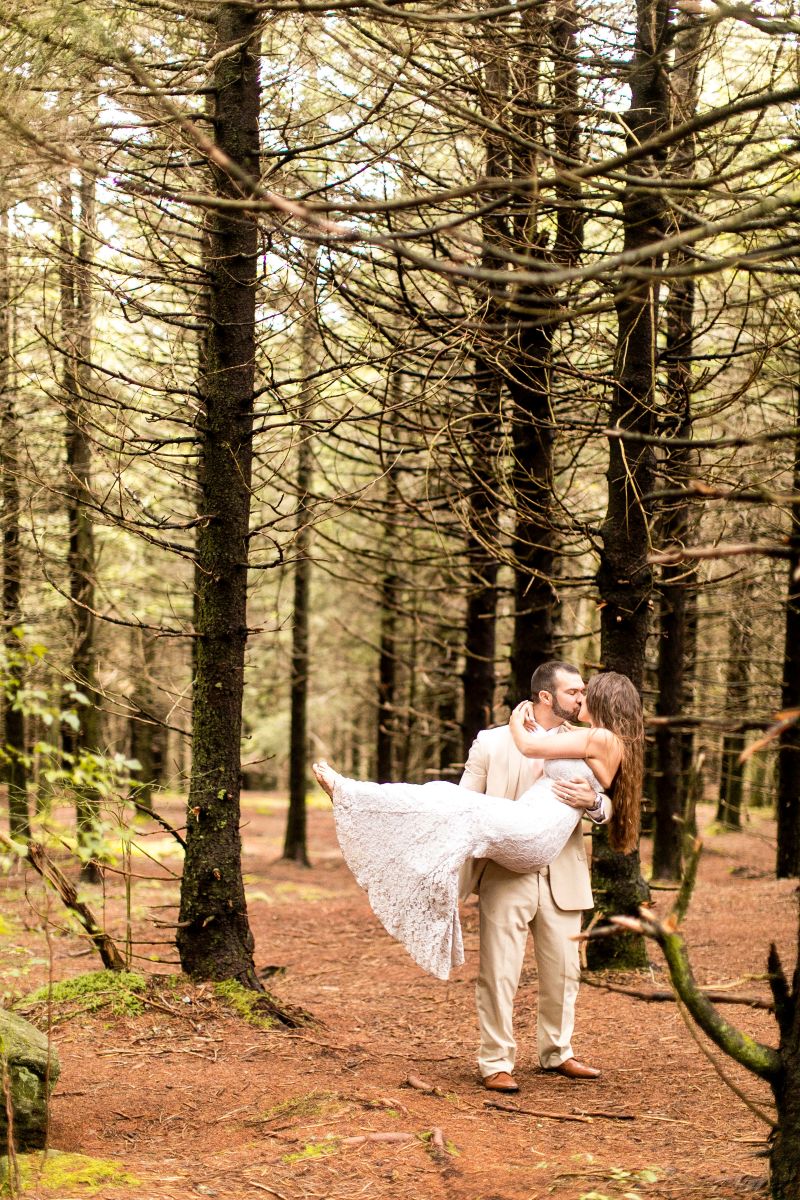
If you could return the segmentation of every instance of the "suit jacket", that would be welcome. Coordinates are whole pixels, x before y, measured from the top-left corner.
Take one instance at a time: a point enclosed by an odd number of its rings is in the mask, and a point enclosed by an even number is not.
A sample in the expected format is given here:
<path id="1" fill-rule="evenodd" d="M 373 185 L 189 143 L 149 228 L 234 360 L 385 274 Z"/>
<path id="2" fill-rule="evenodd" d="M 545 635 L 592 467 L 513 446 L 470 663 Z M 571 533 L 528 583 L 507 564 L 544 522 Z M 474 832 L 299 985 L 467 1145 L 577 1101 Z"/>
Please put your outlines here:
<path id="1" fill-rule="evenodd" d="M 542 775 L 544 760 L 524 756 L 516 747 L 507 724 L 479 732 L 470 750 L 460 785 L 482 793 L 516 800 Z M 559 908 L 570 911 L 593 908 L 590 876 L 581 821 L 577 825 L 561 854 L 550 864 L 549 877 L 553 899 Z M 467 860 L 461 875 L 461 898 L 479 889 L 479 882 L 487 860 Z"/>

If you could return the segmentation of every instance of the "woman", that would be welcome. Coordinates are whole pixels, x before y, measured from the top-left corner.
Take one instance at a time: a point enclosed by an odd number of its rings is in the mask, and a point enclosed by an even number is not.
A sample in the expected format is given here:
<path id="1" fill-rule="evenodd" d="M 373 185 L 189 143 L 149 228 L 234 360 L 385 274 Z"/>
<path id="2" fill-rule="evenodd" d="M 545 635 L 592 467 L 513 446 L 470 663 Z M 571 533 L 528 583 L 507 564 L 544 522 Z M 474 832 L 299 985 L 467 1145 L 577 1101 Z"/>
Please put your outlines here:
<path id="1" fill-rule="evenodd" d="M 582 814 L 553 795 L 552 780 L 585 776 L 598 793 L 613 787 L 613 811 L 609 828 L 613 848 L 626 852 L 634 848 L 638 837 L 644 738 L 641 700 L 630 679 L 610 671 L 591 679 L 579 718 L 591 722 L 588 729 L 570 729 L 556 736 L 529 732 L 524 724 L 531 702 L 520 703 L 511 715 L 510 730 L 521 753 L 545 760 L 543 776 L 516 801 L 477 793 L 440 780 L 423 785 L 373 783 L 342 778 L 324 762 L 312 765 L 316 779 L 333 800 L 337 834 L 345 859 L 359 884 L 368 892 L 371 907 L 389 933 L 401 942 L 419 965 L 439 978 L 448 979 L 450 968 L 465 961 L 457 906 L 459 868 L 468 857 L 491 859 L 511 871 L 523 873 L 546 867 L 562 850 Z"/>

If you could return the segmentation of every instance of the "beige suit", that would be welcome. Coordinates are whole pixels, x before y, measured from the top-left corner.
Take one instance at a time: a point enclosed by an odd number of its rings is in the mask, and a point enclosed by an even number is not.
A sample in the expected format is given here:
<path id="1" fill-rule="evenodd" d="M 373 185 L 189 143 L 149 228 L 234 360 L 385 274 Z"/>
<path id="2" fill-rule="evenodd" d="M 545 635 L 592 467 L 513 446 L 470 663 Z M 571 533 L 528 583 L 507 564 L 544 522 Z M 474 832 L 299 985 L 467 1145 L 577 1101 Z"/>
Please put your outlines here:
<path id="1" fill-rule="evenodd" d="M 537 1042 L 540 1065 L 549 1069 L 574 1056 L 571 1043 L 580 971 L 578 945 L 572 938 L 580 932 L 582 911 L 593 906 L 589 870 L 580 821 L 561 854 L 548 868 L 529 874 L 515 874 L 488 860 L 470 860 L 462 871 L 462 896 L 476 889 L 480 896 L 480 956 L 476 995 L 480 1034 L 479 1067 L 484 1077 L 499 1071 L 513 1072 L 516 1048 L 513 1032 L 513 1008 L 529 930 L 533 933 L 539 983 Z M 524 757 L 516 748 L 507 725 L 479 732 L 470 751 L 460 784 L 477 792 L 517 799 L 542 775 L 543 760 Z M 610 800 L 604 799 L 603 819 L 610 817 Z"/>

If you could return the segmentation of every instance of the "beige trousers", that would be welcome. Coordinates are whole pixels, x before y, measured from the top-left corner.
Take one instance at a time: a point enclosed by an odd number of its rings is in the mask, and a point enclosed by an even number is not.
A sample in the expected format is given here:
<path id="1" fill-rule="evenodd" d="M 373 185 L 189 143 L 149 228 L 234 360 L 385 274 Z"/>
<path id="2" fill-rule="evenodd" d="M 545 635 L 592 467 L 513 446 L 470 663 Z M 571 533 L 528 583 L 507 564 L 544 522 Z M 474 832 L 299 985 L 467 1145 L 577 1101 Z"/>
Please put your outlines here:
<path id="1" fill-rule="evenodd" d="M 480 880 L 480 953 L 476 997 L 480 1033 L 479 1070 L 484 1077 L 499 1071 L 514 1072 L 516 1044 L 513 1034 L 513 1009 L 529 930 L 533 935 L 538 974 L 537 1049 L 542 1067 L 553 1068 L 574 1055 L 571 1044 L 580 972 L 578 944 L 570 939 L 580 932 L 582 911 L 563 911 L 554 904 L 546 868 L 540 873 L 519 875 L 489 861 Z"/>

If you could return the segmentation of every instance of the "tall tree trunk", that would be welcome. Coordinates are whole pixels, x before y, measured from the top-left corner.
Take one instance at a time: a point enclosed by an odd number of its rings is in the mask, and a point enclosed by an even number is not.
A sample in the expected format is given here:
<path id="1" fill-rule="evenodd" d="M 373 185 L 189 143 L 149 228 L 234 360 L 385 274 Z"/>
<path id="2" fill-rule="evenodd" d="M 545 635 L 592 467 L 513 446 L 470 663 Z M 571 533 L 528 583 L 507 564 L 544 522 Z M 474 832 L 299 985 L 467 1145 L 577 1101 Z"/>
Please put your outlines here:
<path id="1" fill-rule="evenodd" d="M 603 542 L 597 579 L 601 602 L 601 657 L 605 668 L 627 674 L 639 689 L 643 682 L 653 574 L 648 563 L 648 514 L 641 499 L 652 491 L 654 464 L 652 447 L 645 442 L 610 440 L 608 474 L 608 506 L 602 532 Z M 614 366 L 615 387 L 609 416 L 611 425 L 647 435 L 653 432 L 658 295 L 657 260 L 650 260 L 648 276 L 620 274 L 615 301 L 619 324 Z M 664 59 L 669 8 L 665 0 L 637 0 L 637 30 L 629 77 L 631 105 L 626 118 L 628 148 L 640 147 L 665 127 L 668 110 L 668 91 Z M 638 850 L 625 856 L 611 850 L 605 828 L 594 839 L 593 886 L 602 911 L 609 913 L 632 913 L 647 898 L 648 890 L 642 878 Z M 661 197 L 656 189 L 637 186 L 637 178 L 660 173 L 660 162 L 650 155 L 629 165 L 623 201 L 624 250 L 637 251 L 663 236 L 664 220 Z M 633 935 L 601 939 L 589 944 L 591 967 L 639 967 L 647 964 L 643 939 Z"/>
<path id="2" fill-rule="evenodd" d="M 399 753 L 398 778 L 402 780 L 414 781 L 412 774 L 414 759 L 413 751 L 416 742 L 417 710 L 418 658 L 419 648 L 419 618 L 415 607 L 409 614 L 410 631 L 404 657 L 407 673 L 407 687 L 402 729 L 398 730 Z"/>
<path id="3" fill-rule="evenodd" d="M 438 777 L 456 782 L 460 777 L 462 765 L 462 740 L 458 714 L 459 687 L 456 668 L 459 646 L 456 632 L 451 625 L 440 630 L 439 635 L 442 644 L 440 674 L 441 678 L 440 695 L 437 707 L 438 743 Z"/>
<path id="4" fill-rule="evenodd" d="M 401 497 L 398 485 L 399 451 L 397 416 L 403 401 L 401 377 L 396 370 L 390 369 L 387 385 L 387 400 L 382 424 L 385 447 L 382 457 L 384 485 L 382 542 L 381 546 L 380 615 L 375 750 L 376 756 L 377 780 L 388 783 L 397 778 L 394 772 L 398 749 L 399 726 L 397 713 L 398 663 L 397 631 L 400 614 L 400 585 L 397 554 Z"/>
<path id="5" fill-rule="evenodd" d="M 317 338 L 315 272 L 317 260 L 309 254 L 306 268 L 308 273 L 302 296 L 303 314 L 301 324 L 301 372 L 303 393 L 299 405 L 299 434 L 296 482 L 297 499 L 295 517 L 294 556 L 294 600 L 292 626 L 290 705 L 289 805 L 283 852 L 283 857 L 308 867 L 306 805 L 308 739 L 307 734 L 308 684 L 310 667 L 309 632 L 311 570 L 311 494 L 313 459 L 310 425 L 314 401 L 314 380 L 317 362 L 316 345 Z"/>
<path id="6" fill-rule="evenodd" d="M 701 749 L 696 753 L 694 731 L 688 729 L 682 732 L 680 740 L 681 769 L 685 784 L 684 830 L 687 836 L 693 838 L 697 835 L 696 806 L 702 797 L 705 750 Z M 696 567 L 692 566 L 687 573 L 687 583 L 690 578 L 692 586 L 687 588 L 685 599 L 684 641 L 685 645 L 684 687 L 684 706 L 688 711 L 693 707 L 695 676 L 696 672 L 699 611 Z"/>
<path id="7" fill-rule="evenodd" d="M 130 754 L 140 765 L 135 775 L 135 799 L 140 806 L 146 809 L 152 809 L 152 791 L 162 774 L 166 730 L 156 715 L 155 690 L 153 686 L 153 671 L 157 640 L 143 630 L 134 630 L 132 640 L 132 671 L 134 678 L 131 700 L 134 712 L 130 722 Z"/>
<path id="8" fill-rule="evenodd" d="M 60 289 L 64 362 L 62 383 L 65 401 L 66 429 L 66 492 L 69 539 L 68 559 L 72 633 L 71 677 L 85 701 L 76 705 L 80 728 L 65 733 L 64 748 L 73 755 L 100 749 L 100 698 L 97 686 L 96 624 L 94 615 L 95 561 L 94 528 L 89 506 L 92 494 L 92 451 L 88 423 L 92 326 L 91 268 L 94 255 L 95 204 L 95 182 L 91 176 L 82 176 L 76 197 L 70 182 L 63 185 L 60 196 L 61 250 Z M 94 859 L 98 856 L 99 798 L 92 788 L 76 790 L 78 850 L 82 861 L 82 879 L 97 883 L 101 875 Z"/>
<path id="9" fill-rule="evenodd" d="M 780 741 L 777 789 L 777 855 L 776 870 L 778 878 L 800 877 L 800 720 L 783 732 Z M 782 687 L 782 709 L 800 709 L 800 501 L 791 505 L 790 556 L 788 575 Z M 795 496 L 800 496 L 800 432 L 798 432 L 794 449 L 793 492 Z M 800 431 L 800 385 L 796 389 L 796 427 Z"/>
<path id="10" fill-rule="evenodd" d="M 680 249 L 670 256 L 670 265 L 675 271 L 666 306 L 666 344 L 664 358 L 666 374 L 666 410 L 661 428 L 667 438 L 688 439 L 692 433 L 692 369 L 695 287 L 694 280 L 677 274 L 687 257 Z M 685 736 L 671 723 L 656 727 L 655 812 L 652 871 L 654 879 L 675 880 L 681 876 L 688 775 L 683 770 Z M 656 714 L 672 723 L 683 714 L 686 702 L 685 675 L 687 663 L 687 596 L 696 586 L 696 572 L 682 564 L 664 566 L 660 583 L 660 623 L 658 651 Z M 672 126 L 691 120 L 697 108 L 699 53 L 703 35 L 701 26 L 690 17 L 684 17 L 675 33 L 673 68 L 670 77 L 673 102 Z M 686 497 L 670 500 L 662 516 L 661 536 L 665 547 L 684 547 L 691 517 Z M 692 472 L 692 453 L 690 447 L 668 445 L 662 473 L 668 485 L 684 490 Z M 695 172 L 695 137 L 691 134 L 676 146 L 670 165 L 670 176 L 689 180 Z M 675 217 L 679 228 L 687 222 L 681 213 Z"/>
<path id="11" fill-rule="evenodd" d="M 257 224 L 250 215 L 210 209 L 208 217 L 208 330 L 203 352 L 200 493 L 204 520 L 197 537 L 195 672 L 193 694 L 192 769 L 177 944 L 183 969 L 195 978 L 233 978 L 260 991 L 253 964 L 253 939 L 248 920 L 241 869 L 240 808 L 240 742 L 247 622 L 247 576 L 254 395 L 255 314 L 258 255 Z M 211 100 L 217 146 L 255 180 L 259 178 L 259 140 L 258 13 L 246 6 L 222 4 L 213 13 Z M 220 197 L 241 198 L 242 189 L 216 161 L 211 163 L 215 189 Z"/>
<path id="12" fill-rule="evenodd" d="M 581 165 L 581 127 L 579 115 L 581 108 L 578 31 L 576 0 L 556 0 L 550 34 L 554 73 L 554 97 L 553 132 L 557 155 L 554 165 L 556 176 L 557 224 L 553 255 L 556 262 L 571 266 L 576 265 L 583 251 L 585 218 L 582 206 L 582 186 L 572 172 Z"/>
<path id="13" fill-rule="evenodd" d="M 476 355 L 473 384 L 475 394 L 469 437 L 471 452 L 470 510 L 466 554 L 468 572 L 463 675 L 463 750 L 466 755 L 478 731 L 492 724 L 494 714 L 498 560 L 492 549 L 492 540 L 498 533 L 496 459 L 499 437 L 502 384 L 496 366 L 489 360 Z"/>
<path id="14" fill-rule="evenodd" d="M 478 731 L 492 724 L 494 713 L 498 559 L 493 546 L 499 536 L 497 459 L 501 428 L 502 378 L 497 361 L 503 338 L 503 311 L 497 289 L 490 289 L 484 299 L 480 340 L 474 356 L 472 413 L 469 429 L 470 460 L 468 533 L 466 549 L 467 577 L 463 685 L 463 750 L 465 757 Z M 503 26 L 493 19 L 486 23 L 487 39 L 482 51 L 484 63 L 481 102 L 483 113 L 495 122 L 505 110 L 509 85 L 507 62 L 498 43 Z M 489 270 L 499 266 L 495 247 L 507 238 L 506 218 L 499 212 L 491 212 L 482 218 L 483 255 L 481 264 Z M 508 152 L 499 133 L 487 130 L 484 135 L 486 177 L 502 178 L 509 174 Z"/>
<path id="15" fill-rule="evenodd" d="M 15 706 L 16 695 L 22 683 L 21 642 L 15 631 L 21 626 L 21 566 L 19 524 L 20 504 L 17 450 L 19 427 L 15 404 L 12 364 L 11 294 L 8 215 L 4 210 L 0 214 L 0 460 L 2 464 L 3 600 L 3 635 L 8 658 L 4 698 L 4 738 L 7 761 L 4 774 L 7 786 L 10 836 L 24 841 L 30 836 L 30 825 L 25 758 L 25 719 L 21 709 Z"/>
<path id="16" fill-rule="evenodd" d="M 396 636 L 398 611 L 398 582 L 396 553 L 397 537 L 397 492 L 393 466 L 389 466 L 386 478 L 385 511 L 383 533 L 383 559 L 380 589 L 380 615 L 376 751 L 377 755 L 377 779 L 381 782 L 391 782 L 394 778 L 393 767 L 396 750 L 397 721 L 396 716 L 397 660 Z"/>
<path id="17" fill-rule="evenodd" d="M 770 982 L 775 1001 L 776 1015 L 780 1027 L 779 1050 L 780 1068 L 771 1082 L 777 1112 L 770 1153 L 770 1194 L 774 1200 L 798 1200 L 800 1196 L 800 953 L 797 957 L 790 988 L 773 943 L 770 950 L 769 965 Z M 800 928 L 798 934 L 798 948 L 800 951 Z"/>
<path id="18" fill-rule="evenodd" d="M 513 403 L 513 451 L 512 484 L 517 514 L 513 541 L 515 610 L 511 662 L 510 703 L 529 696 L 532 672 L 540 663 L 554 657 L 554 612 L 557 597 L 551 581 L 555 558 L 554 528 L 550 517 L 553 483 L 553 454 L 555 427 L 550 394 L 550 372 L 553 329 L 547 318 L 552 311 L 546 295 L 517 296 L 517 305 L 527 308 L 508 343 L 508 387 Z"/>
<path id="19" fill-rule="evenodd" d="M 735 592 L 728 625 L 728 654 L 725 692 L 727 717 L 744 717 L 747 711 L 750 685 L 750 654 L 752 635 L 751 623 L 753 598 L 753 582 L 746 579 Z M 730 828 L 740 829 L 743 800 L 745 765 L 738 760 L 745 747 L 745 735 L 742 730 L 724 733 L 722 744 L 719 795 L 716 820 Z"/>
<path id="20" fill-rule="evenodd" d="M 504 358 L 511 403 L 513 457 L 511 479 L 515 508 L 515 527 L 512 545 L 514 568 L 514 624 L 511 651 L 510 704 L 529 696 L 532 672 L 541 662 L 554 657 L 554 613 L 557 598 L 552 582 L 555 553 L 554 529 L 551 518 L 555 429 L 551 398 L 551 360 L 556 304 L 551 289 L 518 289 L 514 294 L 508 320 L 509 331 Z M 539 147 L 542 142 L 540 78 L 544 42 L 550 31 L 537 8 L 528 8 L 521 17 L 524 34 L 514 97 L 514 128 L 525 137 L 525 149 L 512 142 L 512 172 L 515 178 L 532 180 L 513 210 L 514 249 L 527 255 L 531 266 L 547 262 L 546 239 L 539 231 L 538 193 Z"/>

